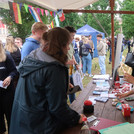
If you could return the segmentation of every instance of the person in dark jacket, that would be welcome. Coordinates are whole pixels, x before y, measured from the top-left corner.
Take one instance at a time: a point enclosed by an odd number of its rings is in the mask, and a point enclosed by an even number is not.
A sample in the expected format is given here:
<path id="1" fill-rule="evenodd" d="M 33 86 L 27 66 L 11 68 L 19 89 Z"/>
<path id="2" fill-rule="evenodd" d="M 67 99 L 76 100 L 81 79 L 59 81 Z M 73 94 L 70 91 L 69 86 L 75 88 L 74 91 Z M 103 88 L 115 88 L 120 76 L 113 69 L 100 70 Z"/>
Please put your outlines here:
<path id="1" fill-rule="evenodd" d="M 83 69 L 83 73 L 85 77 L 86 75 L 86 70 L 88 72 L 88 76 L 90 77 L 94 76 L 91 74 L 92 66 L 92 59 L 91 55 L 92 49 L 90 45 L 89 44 L 88 38 L 84 37 L 83 41 L 80 43 L 80 56 L 82 57 Z"/>
<path id="2" fill-rule="evenodd" d="M 11 122 L 9 134 L 58 134 L 64 128 L 71 127 L 78 124 L 78 123 L 82 123 L 82 117 L 85 115 L 80 115 L 75 111 L 70 108 L 67 103 L 67 99 L 68 81 L 69 77 L 68 76 L 68 68 L 65 66 L 67 61 L 67 54 L 69 47 L 70 39 L 70 35 L 68 31 L 62 28 L 58 27 L 54 28 L 43 34 L 43 43 L 42 41 L 43 46 L 33 51 L 20 63 L 18 71 L 19 71 L 20 75 L 19 81 L 16 90 L 13 106 Z"/>
<path id="3" fill-rule="evenodd" d="M 14 98 L 14 92 L 15 90 L 13 84 L 13 80 L 17 73 L 17 72 L 14 61 L 13 60 L 11 56 L 9 55 L 11 54 L 5 53 L 5 51 L 2 44 L 0 42 L 0 134 L 3 134 L 6 130 L 5 124 L 5 120 L 4 115 L 5 115 L 7 122 L 8 127 L 9 129 L 10 121 L 11 113 L 13 100 Z"/>

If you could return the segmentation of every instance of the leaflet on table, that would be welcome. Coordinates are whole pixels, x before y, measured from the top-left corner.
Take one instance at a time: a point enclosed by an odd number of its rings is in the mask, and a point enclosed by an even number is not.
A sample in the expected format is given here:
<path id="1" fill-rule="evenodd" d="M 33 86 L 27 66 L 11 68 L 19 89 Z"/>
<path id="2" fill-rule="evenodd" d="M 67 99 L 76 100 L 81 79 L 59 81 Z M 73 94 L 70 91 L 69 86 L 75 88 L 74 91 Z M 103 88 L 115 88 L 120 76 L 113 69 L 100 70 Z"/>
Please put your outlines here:
<path id="1" fill-rule="evenodd" d="M 101 88 L 105 87 L 106 88 L 110 88 L 110 85 L 108 81 L 104 81 L 106 82 L 96 82 L 96 87 L 101 87 Z"/>
<path id="2" fill-rule="evenodd" d="M 89 99 L 92 103 L 92 105 L 95 105 L 96 103 L 95 99 L 97 98 L 94 96 L 89 96 L 88 101 Z"/>
<path id="3" fill-rule="evenodd" d="M 93 91 L 93 94 L 96 95 L 100 95 L 102 93 L 108 93 L 108 91 Z"/>
<path id="4" fill-rule="evenodd" d="M 97 87 L 93 90 L 96 91 L 109 91 L 109 88 L 105 87 Z"/>
<path id="5" fill-rule="evenodd" d="M 0 87 L 6 89 L 7 87 L 8 86 L 3 87 L 3 81 L 0 80 Z"/>
<path id="6" fill-rule="evenodd" d="M 104 75 L 94 75 L 93 80 L 109 80 L 110 79 L 110 75 L 108 74 Z"/>
<path id="7" fill-rule="evenodd" d="M 94 100 L 102 102 L 107 102 L 108 100 L 108 98 L 104 97 L 98 97 Z"/>
<path id="8" fill-rule="evenodd" d="M 96 84 L 96 82 L 105 82 L 105 80 L 93 80 L 93 83 Z"/>
<path id="9" fill-rule="evenodd" d="M 101 93 L 100 97 L 107 98 L 114 98 L 112 99 L 117 98 L 115 95 L 115 94 Z"/>

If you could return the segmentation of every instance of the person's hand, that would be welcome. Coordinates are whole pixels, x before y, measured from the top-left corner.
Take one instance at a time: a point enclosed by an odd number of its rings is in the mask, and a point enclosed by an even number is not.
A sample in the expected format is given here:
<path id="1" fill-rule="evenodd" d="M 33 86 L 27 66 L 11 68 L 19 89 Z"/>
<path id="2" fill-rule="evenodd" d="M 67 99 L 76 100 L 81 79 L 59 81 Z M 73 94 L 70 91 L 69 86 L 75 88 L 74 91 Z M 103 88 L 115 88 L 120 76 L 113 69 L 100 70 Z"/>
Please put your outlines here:
<path id="1" fill-rule="evenodd" d="M 89 48 L 89 52 L 91 53 L 92 52 Z"/>
<path id="2" fill-rule="evenodd" d="M 6 86 L 8 87 L 10 85 L 11 81 L 11 76 L 8 76 L 3 82 L 3 87 L 7 87 Z"/>
<path id="3" fill-rule="evenodd" d="M 83 122 L 82 120 L 83 118 L 84 117 L 86 116 L 84 114 L 80 114 L 79 124 L 82 124 Z"/>
<path id="4" fill-rule="evenodd" d="M 66 64 L 73 65 L 74 63 L 74 59 L 70 60 L 68 60 Z"/>
<path id="5" fill-rule="evenodd" d="M 116 96 L 120 99 L 128 96 L 126 93 L 119 93 L 114 96 Z"/>
<path id="6" fill-rule="evenodd" d="M 124 80 L 132 84 L 134 84 L 134 77 L 133 76 L 128 74 L 129 73 L 125 73 L 124 76 Z"/>
<path id="7" fill-rule="evenodd" d="M 74 87 L 70 82 L 69 85 L 69 89 L 74 88 Z"/>

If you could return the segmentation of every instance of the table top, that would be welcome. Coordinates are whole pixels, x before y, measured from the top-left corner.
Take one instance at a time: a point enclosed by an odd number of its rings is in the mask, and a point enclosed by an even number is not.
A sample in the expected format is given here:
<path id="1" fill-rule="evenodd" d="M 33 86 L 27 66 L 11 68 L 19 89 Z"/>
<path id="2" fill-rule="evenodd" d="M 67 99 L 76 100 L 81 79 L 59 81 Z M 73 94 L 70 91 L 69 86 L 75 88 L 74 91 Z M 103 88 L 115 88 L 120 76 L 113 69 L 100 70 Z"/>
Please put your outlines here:
<path id="1" fill-rule="evenodd" d="M 92 114 L 90 114 L 95 116 L 97 117 L 101 117 L 107 119 L 113 120 L 114 121 L 123 122 L 127 122 L 134 123 L 134 112 L 132 112 L 130 117 L 125 117 L 123 116 L 121 111 L 115 108 L 117 107 L 113 106 L 112 105 L 112 99 L 109 99 L 106 103 L 100 102 L 96 102 L 95 106 L 94 107 L 94 113 Z M 82 112 L 83 114 L 83 105 L 85 100 L 89 98 L 89 96 L 93 96 L 93 94 L 92 93 L 96 86 L 96 84 L 94 84 L 93 85 L 92 80 L 82 92 L 81 90 L 81 92 L 74 102 L 69 106 L 76 111 L 81 114 Z M 66 130 L 61 134 L 78 134 L 80 133 L 81 125 L 77 125 L 77 126 Z M 134 107 L 134 101 L 126 101 L 123 99 L 125 103 L 127 102 L 129 104 Z M 91 127 L 93 122 L 91 122 L 90 124 L 89 122 L 89 127 Z M 90 116 L 90 115 L 86 115 L 86 116 Z"/>

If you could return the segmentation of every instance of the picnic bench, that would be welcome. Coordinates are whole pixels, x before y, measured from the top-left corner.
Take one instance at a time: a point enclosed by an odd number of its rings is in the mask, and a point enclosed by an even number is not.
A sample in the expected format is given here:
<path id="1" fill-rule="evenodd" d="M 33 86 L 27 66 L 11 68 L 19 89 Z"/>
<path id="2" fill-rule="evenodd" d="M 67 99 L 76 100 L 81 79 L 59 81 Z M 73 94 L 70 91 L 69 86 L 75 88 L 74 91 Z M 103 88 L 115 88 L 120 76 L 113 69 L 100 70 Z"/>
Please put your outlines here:
<path id="1" fill-rule="evenodd" d="M 115 108 L 117 107 L 113 106 L 112 105 L 112 99 L 109 99 L 106 103 L 100 102 L 96 102 L 95 106 L 94 107 L 94 113 L 89 115 L 85 115 L 88 116 L 93 115 L 97 117 L 101 117 L 107 119 L 113 120 L 114 121 L 123 122 L 127 122 L 134 123 L 134 111 L 133 114 L 132 112 L 130 117 L 125 117 L 123 116 L 121 111 Z M 92 80 L 82 92 L 81 90 L 81 92 L 74 102 L 69 106 L 76 111 L 81 114 L 82 112 L 83 114 L 83 109 L 84 101 L 90 97 L 88 96 L 93 96 L 93 94 L 92 93 L 96 86 L 96 84 L 93 84 Z M 77 125 L 77 126 L 68 129 L 61 133 L 64 134 L 80 134 L 81 125 Z M 132 106 L 134 106 L 134 101 L 127 101 L 127 103 L 131 105 Z M 88 124 L 89 126 L 90 127 L 91 127 L 93 122 L 92 122 Z M 123 101 L 126 102 L 125 100 Z"/>

